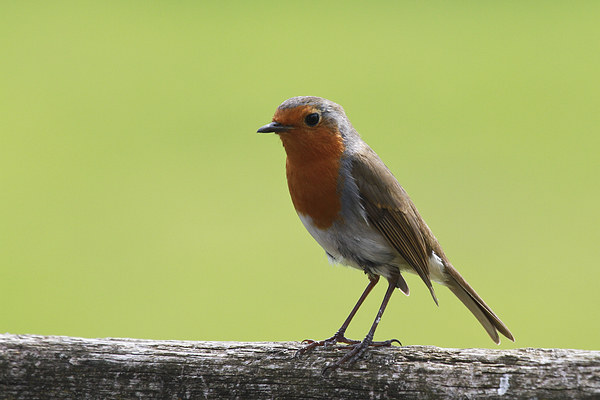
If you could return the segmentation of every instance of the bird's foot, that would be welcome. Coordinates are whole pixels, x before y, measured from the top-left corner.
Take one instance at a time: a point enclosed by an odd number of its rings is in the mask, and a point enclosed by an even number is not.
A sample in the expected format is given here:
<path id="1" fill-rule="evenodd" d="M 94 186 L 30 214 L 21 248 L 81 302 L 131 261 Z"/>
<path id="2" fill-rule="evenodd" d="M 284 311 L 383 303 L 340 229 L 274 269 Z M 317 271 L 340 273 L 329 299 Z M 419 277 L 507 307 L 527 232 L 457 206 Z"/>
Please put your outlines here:
<path id="1" fill-rule="evenodd" d="M 344 332 L 337 331 L 335 335 L 330 338 L 320 341 L 316 341 L 309 339 L 302 340 L 302 344 L 305 344 L 306 346 L 296 352 L 295 357 L 299 357 L 311 351 L 317 347 L 329 348 L 334 346 L 338 343 L 345 343 L 349 345 L 355 345 L 361 343 L 360 341 L 356 340 L 348 339 L 344 336 Z"/>
<path id="2" fill-rule="evenodd" d="M 322 372 L 322 375 L 325 376 L 332 372 L 343 364 L 351 364 L 355 362 L 363 356 L 363 355 L 370 346 L 377 347 L 384 347 L 391 346 L 394 342 L 400 345 L 402 344 L 398 339 L 393 339 L 385 341 L 374 342 L 371 338 L 367 336 L 362 342 L 358 342 L 350 345 L 347 347 L 351 347 L 351 350 L 340 359 L 331 365 L 325 367 Z"/>

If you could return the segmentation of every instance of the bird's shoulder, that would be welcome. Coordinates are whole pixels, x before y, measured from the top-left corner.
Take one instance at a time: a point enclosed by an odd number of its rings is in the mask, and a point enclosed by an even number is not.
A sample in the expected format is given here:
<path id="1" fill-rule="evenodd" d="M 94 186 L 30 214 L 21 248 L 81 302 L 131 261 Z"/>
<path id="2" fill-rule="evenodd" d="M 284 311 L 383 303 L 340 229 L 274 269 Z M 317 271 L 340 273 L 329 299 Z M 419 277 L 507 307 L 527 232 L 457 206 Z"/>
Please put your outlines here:
<path id="1" fill-rule="evenodd" d="M 363 198 L 371 202 L 379 208 L 383 208 L 412 215 L 412 203 L 407 193 L 390 170 L 373 150 L 365 144 L 350 155 L 351 161 L 349 168 Z"/>

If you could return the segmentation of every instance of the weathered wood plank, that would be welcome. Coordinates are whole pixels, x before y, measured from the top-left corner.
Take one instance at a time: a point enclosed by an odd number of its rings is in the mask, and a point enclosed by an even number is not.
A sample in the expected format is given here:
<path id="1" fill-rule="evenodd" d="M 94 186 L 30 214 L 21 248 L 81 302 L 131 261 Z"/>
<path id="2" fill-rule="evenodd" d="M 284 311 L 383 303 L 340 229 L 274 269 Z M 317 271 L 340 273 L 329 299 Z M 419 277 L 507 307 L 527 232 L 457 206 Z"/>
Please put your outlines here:
<path id="1" fill-rule="evenodd" d="M 67 337 L 0 334 L 0 399 L 191 399 L 250 398 L 373 399 L 466 399 L 487 398 L 568 399 L 600 398 L 600 351 L 553 349 L 490 350 L 486 349 L 445 349 L 427 346 L 413 346 L 372 349 L 365 358 L 350 367 L 338 370 L 326 377 L 321 376 L 322 368 L 344 354 L 343 345 L 336 349 L 318 349 L 300 359 L 293 358 L 295 351 L 301 346 L 297 343 L 160 341 L 132 339 L 90 339 Z"/>

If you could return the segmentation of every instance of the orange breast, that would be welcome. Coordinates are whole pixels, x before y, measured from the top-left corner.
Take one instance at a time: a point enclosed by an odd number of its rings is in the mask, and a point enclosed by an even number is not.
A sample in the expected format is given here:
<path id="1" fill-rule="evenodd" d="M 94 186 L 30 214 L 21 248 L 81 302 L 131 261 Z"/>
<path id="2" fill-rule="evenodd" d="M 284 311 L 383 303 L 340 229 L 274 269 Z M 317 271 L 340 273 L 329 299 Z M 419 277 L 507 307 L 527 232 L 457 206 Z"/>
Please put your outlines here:
<path id="1" fill-rule="evenodd" d="M 332 133 L 325 127 L 310 131 L 303 130 L 280 135 L 287 154 L 286 168 L 288 184 L 292 200 L 297 212 L 310 216 L 316 227 L 323 229 L 329 228 L 339 215 L 341 208 L 341 203 L 338 191 L 339 170 L 341 157 L 344 148 L 341 136 Z"/>

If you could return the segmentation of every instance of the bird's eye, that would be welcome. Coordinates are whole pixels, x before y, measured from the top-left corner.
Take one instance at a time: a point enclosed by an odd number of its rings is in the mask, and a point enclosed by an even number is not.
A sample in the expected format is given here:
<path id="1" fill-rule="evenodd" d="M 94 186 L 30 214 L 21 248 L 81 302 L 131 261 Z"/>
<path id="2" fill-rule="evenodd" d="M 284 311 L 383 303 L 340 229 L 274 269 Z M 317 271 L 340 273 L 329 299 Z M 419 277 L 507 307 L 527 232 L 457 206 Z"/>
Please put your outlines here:
<path id="1" fill-rule="evenodd" d="M 308 114 L 305 118 L 305 123 L 309 126 L 314 126 L 318 124 L 320 120 L 320 115 L 317 113 L 310 113 L 312 114 Z"/>

